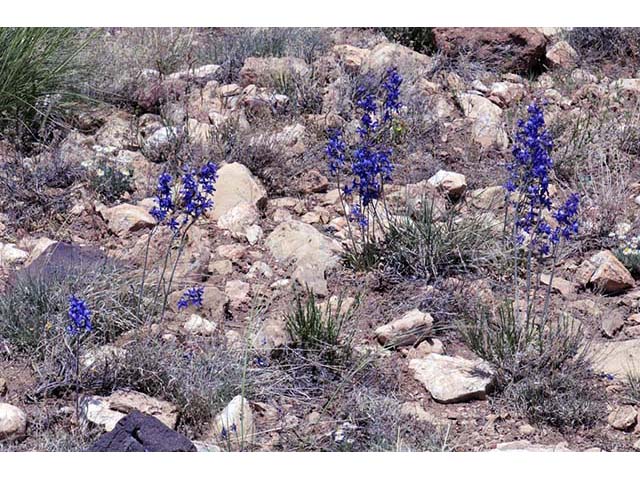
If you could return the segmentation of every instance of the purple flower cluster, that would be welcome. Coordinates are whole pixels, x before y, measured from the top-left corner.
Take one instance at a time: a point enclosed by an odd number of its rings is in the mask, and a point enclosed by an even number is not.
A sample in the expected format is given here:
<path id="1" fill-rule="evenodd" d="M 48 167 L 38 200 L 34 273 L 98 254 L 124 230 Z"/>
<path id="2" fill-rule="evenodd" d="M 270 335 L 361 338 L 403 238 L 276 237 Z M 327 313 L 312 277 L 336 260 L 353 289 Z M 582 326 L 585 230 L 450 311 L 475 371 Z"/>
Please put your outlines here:
<path id="1" fill-rule="evenodd" d="M 211 196 L 215 190 L 215 183 L 217 179 L 217 167 L 215 163 L 209 162 L 198 169 L 187 166 L 183 167 L 183 173 L 180 179 L 179 196 L 174 199 L 173 184 L 173 178 L 168 172 L 163 172 L 158 179 L 156 198 L 156 205 L 149 211 L 159 223 L 166 222 L 174 232 L 181 227 L 176 218 L 183 214 L 182 225 L 186 224 L 191 219 L 197 219 L 208 211 L 214 205 Z"/>
<path id="2" fill-rule="evenodd" d="M 201 307 L 203 303 L 204 288 L 200 286 L 198 287 L 192 287 L 186 290 L 178 301 L 177 305 L 180 310 L 187 308 L 191 305 Z"/>
<path id="3" fill-rule="evenodd" d="M 83 331 L 90 332 L 92 331 L 93 327 L 91 323 L 91 313 L 87 306 L 85 301 L 78 298 L 73 294 L 69 299 L 69 305 L 68 314 L 69 322 L 66 329 L 69 335 L 74 336 L 81 334 Z"/>
<path id="4" fill-rule="evenodd" d="M 391 159 L 393 151 L 382 135 L 389 127 L 390 122 L 401 107 L 399 97 L 402 78 L 395 68 L 389 68 L 377 92 L 373 92 L 363 87 L 357 90 L 357 105 L 362 112 L 358 128 L 359 142 L 348 152 L 340 130 L 334 130 L 330 135 L 326 150 L 329 161 L 329 170 L 332 175 L 338 175 L 344 167 L 345 161 L 349 159 L 352 178 L 343 188 L 344 195 L 351 198 L 356 192 L 360 202 L 351 206 L 349 219 L 358 223 L 364 228 L 367 224 L 366 208 L 381 196 L 384 182 L 390 181 L 394 167 Z M 381 119 L 378 112 L 382 112 Z"/>
<path id="5" fill-rule="evenodd" d="M 528 120 L 519 120 L 514 146 L 512 150 L 513 160 L 507 167 L 509 174 L 505 187 L 509 195 L 515 193 L 517 239 L 519 243 L 523 242 L 525 233 L 530 236 L 532 246 L 542 255 L 548 254 L 552 245 L 557 245 L 562 238 L 568 240 L 577 234 L 579 225 L 577 218 L 579 199 L 577 194 L 572 194 L 563 206 L 552 215 L 558 225 L 554 228 L 546 221 L 543 214 L 552 210 L 552 204 L 549 192 L 549 176 L 553 169 L 553 161 L 551 157 L 553 142 L 545 126 L 543 107 L 535 101 L 528 108 Z"/>

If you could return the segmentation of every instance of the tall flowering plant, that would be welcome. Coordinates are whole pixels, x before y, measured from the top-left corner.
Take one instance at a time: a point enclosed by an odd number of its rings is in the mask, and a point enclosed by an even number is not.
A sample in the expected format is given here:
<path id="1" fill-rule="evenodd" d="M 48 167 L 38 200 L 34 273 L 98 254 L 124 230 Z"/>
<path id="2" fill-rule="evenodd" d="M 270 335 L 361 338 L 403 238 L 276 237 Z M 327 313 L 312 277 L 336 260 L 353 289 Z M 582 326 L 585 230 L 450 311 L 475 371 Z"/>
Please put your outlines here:
<path id="1" fill-rule="evenodd" d="M 394 168 L 392 160 L 393 151 L 392 147 L 393 123 L 402 105 L 399 101 L 402 78 L 396 68 L 389 68 L 375 92 L 361 86 L 356 93 L 356 104 L 360 116 L 357 131 L 358 139 L 355 145 L 347 146 L 343 130 L 337 129 L 330 133 L 326 149 L 329 173 L 335 178 L 338 185 L 342 207 L 348 222 L 350 240 L 355 255 L 364 259 L 375 246 L 377 233 L 384 227 L 382 214 L 386 213 L 386 209 L 380 209 L 380 201 L 384 202 L 384 185 L 391 181 Z"/>
<path id="2" fill-rule="evenodd" d="M 160 320 L 164 318 L 168 300 L 177 267 L 186 244 L 187 235 L 191 227 L 209 211 L 214 205 L 212 196 L 215 191 L 215 184 L 218 177 L 216 163 L 208 162 L 199 168 L 188 166 L 184 167 L 181 175 L 176 178 L 166 171 L 161 174 L 158 179 L 154 207 L 149 211 L 158 223 L 148 238 L 145 254 L 143 274 L 138 305 L 139 311 L 143 293 L 147 269 L 150 244 L 151 238 L 156 228 L 168 228 L 172 233 L 171 238 L 166 248 L 158 282 L 155 291 L 153 303 L 162 295 L 162 302 Z M 199 287 L 193 287 L 185 291 L 177 305 L 179 309 L 185 308 L 190 305 L 202 305 L 203 288 Z M 171 259 L 174 250 L 178 253 Z"/>
<path id="3" fill-rule="evenodd" d="M 91 320 L 92 314 L 84 300 L 72 294 L 69 298 L 69 305 L 67 313 L 68 321 L 66 327 L 66 332 L 73 343 L 73 347 L 69 347 L 73 355 L 75 366 L 76 417 L 79 418 L 79 397 L 81 378 L 80 362 L 81 346 L 83 338 L 83 334 L 93 332 L 93 327 Z"/>
<path id="4" fill-rule="evenodd" d="M 535 101 L 528 108 L 528 119 L 518 121 L 518 129 L 512 151 L 513 161 L 507 165 L 508 177 L 505 185 L 507 200 L 506 219 L 505 226 L 510 220 L 511 236 L 514 246 L 514 294 L 516 311 L 519 307 L 520 296 L 519 267 L 523 258 L 526 268 L 524 291 L 525 313 L 527 324 L 534 317 L 533 304 L 539 290 L 543 270 L 551 261 L 551 268 L 541 317 L 542 323 L 547 321 L 550 294 L 558 258 L 563 244 L 576 236 L 579 229 L 578 213 L 579 207 L 579 196 L 573 192 L 561 206 L 554 207 L 549 191 L 550 179 L 554 167 L 552 157 L 553 141 L 545 125 L 543 106 Z"/>

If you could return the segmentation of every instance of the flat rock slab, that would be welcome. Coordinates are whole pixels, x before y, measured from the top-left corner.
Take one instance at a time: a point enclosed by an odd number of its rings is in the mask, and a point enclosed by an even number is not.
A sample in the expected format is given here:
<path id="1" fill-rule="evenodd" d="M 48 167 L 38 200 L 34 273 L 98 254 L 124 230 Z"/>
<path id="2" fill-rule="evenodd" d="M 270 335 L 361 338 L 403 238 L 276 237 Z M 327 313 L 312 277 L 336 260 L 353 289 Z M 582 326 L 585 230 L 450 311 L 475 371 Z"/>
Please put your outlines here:
<path id="1" fill-rule="evenodd" d="M 81 407 L 83 417 L 90 422 L 104 427 L 107 432 L 114 429 L 119 421 L 133 411 L 138 411 L 153 416 L 170 428 L 175 428 L 178 412 L 176 407 L 171 403 L 151 397 L 142 393 L 133 391 L 116 391 L 107 397 L 93 396 L 82 398 Z"/>
<path id="2" fill-rule="evenodd" d="M 570 451 L 563 442 L 556 445 L 533 444 L 527 440 L 519 440 L 517 441 L 507 442 L 498 444 L 493 451 L 496 452 L 504 451 L 511 452 L 517 451 L 538 452 L 568 452 Z"/>
<path id="3" fill-rule="evenodd" d="M 96 452 L 197 452 L 195 445 L 187 438 L 181 434 L 171 429 L 154 417 L 137 411 L 133 411 L 118 422 L 113 430 L 104 434 L 90 447 L 89 451 Z"/>
<path id="4" fill-rule="evenodd" d="M 409 367 L 413 372 L 415 379 L 422 383 L 436 401 L 443 403 L 454 403 L 472 400 L 484 400 L 488 391 L 492 386 L 494 378 L 493 373 L 486 362 L 469 360 L 459 357 L 453 357 L 433 353 L 424 358 L 410 360 Z"/>
<path id="5" fill-rule="evenodd" d="M 619 342 L 605 342 L 597 343 L 592 346 L 592 361 L 594 369 L 599 372 L 612 375 L 623 381 L 628 373 L 634 373 L 640 376 L 640 339 L 633 339 Z"/>

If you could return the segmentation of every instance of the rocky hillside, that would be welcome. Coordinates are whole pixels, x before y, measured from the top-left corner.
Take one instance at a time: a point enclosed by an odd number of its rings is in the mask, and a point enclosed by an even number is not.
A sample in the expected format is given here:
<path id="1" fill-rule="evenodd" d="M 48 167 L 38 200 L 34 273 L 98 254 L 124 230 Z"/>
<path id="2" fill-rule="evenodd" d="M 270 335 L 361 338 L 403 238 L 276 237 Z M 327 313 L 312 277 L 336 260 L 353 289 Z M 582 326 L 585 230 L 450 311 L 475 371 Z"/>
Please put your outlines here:
<path id="1" fill-rule="evenodd" d="M 73 98 L 51 93 L 34 100 L 33 110 L 16 109 L 0 96 L 0 450 L 253 451 L 480 451 L 485 450 L 640 451 L 640 238 L 638 181 L 640 70 L 635 29 L 436 28 L 432 29 L 217 29 L 111 29 L 71 32 L 84 42 L 63 82 Z"/>

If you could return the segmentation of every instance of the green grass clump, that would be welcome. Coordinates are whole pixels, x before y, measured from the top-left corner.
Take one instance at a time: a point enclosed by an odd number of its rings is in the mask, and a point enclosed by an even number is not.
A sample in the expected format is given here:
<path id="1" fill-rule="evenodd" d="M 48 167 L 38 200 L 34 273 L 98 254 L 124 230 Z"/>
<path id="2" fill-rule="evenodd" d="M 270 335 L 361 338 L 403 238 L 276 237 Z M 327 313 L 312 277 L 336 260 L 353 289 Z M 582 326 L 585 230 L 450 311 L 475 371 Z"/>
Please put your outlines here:
<path id="1" fill-rule="evenodd" d="M 74 60 L 84 45 L 77 30 L 70 28 L 40 28 L 22 27 L 20 28 L 0 28 L 0 130 L 20 139 L 27 135 L 34 137 L 41 137 L 46 126 L 63 118 L 65 112 L 70 106 L 71 94 L 74 90 L 73 82 L 79 68 Z"/>
<path id="2" fill-rule="evenodd" d="M 492 229 L 492 225 L 481 216 L 463 215 L 455 208 L 448 209 L 440 219 L 433 200 L 424 198 L 418 208 L 410 209 L 406 215 L 391 219 L 385 235 L 385 240 L 379 254 L 386 270 L 402 277 L 423 278 L 432 278 L 476 269 L 488 264 L 498 253 L 496 246 L 496 236 Z"/>
<path id="3" fill-rule="evenodd" d="M 334 306 L 329 300 L 323 310 L 316 302 L 315 295 L 311 290 L 307 290 L 305 295 L 296 292 L 294 309 L 286 316 L 286 327 L 296 347 L 309 352 L 321 352 L 330 359 L 335 359 L 338 354 L 346 346 L 343 342 L 344 338 L 342 334 L 345 326 L 351 319 L 358 304 L 357 300 L 352 305 L 344 306 L 344 298 L 340 296 Z"/>

